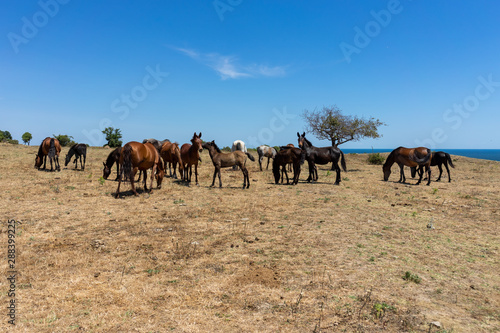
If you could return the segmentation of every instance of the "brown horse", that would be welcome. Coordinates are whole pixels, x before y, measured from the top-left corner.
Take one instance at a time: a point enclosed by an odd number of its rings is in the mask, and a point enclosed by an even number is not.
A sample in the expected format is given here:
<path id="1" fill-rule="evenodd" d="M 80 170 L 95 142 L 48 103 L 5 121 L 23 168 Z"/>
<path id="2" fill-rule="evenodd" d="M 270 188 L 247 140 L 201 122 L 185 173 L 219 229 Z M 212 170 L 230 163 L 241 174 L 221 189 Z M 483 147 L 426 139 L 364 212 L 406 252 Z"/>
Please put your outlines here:
<path id="1" fill-rule="evenodd" d="M 221 168 L 227 167 L 238 166 L 242 171 L 244 178 L 243 189 L 248 188 L 250 185 L 248 171 L 245 165 L 247 157 L 252 161 L 255 161 L 254 157 L 249 153 L 238 150 L 229 153 L 225 153 L 221 152 L 217 145 L 216 145 L 214 141 L 203 143 L 203 148 L 206 148 L 208 150 L 214 166 L 215 168 L 213 176 L 213 181 L 211 187 L 213 187 L 215 182 L 216 175 L 218 174 L 219 182 L 219 187 L 222 187 L 221 176 Z"/>
<path id="2" fill-rule="evenodd" d="M 170 166 L 173 165 L 173 178 L 177 180 L 176 169 L 178 163 L 179 165 L 179 172 L 182 179 L 184 172 L 184 168 L 178 143 L 174 143 L 167 141 L 162 146 L 160 155 L 164 162 L 166 172 L 167 163 L 169 163 L 170 176 L 172 177 L 172 172 Z"/>
<path id="3" fill-rule="evenodd" d="M 128 143 L 122 148 L 119 161 L 121 168 L 117 190 L 115 194 L 116 199 L 118 196 L 123 174 L 128 175 L 132 186 L 132 190 L 136 196 L 138 195 L 134 183 L 134 176 L 138 170 L 144 172 L 144 188 L 147 192 L 147 170 L 152 168 L 151 177 L 150 190 L 153 186 L 153 180 L 156 175 L 157 184 L 158 188 L 161 188 L 161 183 L 164 175 L 163 164 L 156 148 L 150 143 L 143 144 L 138 142 L 133 141 Z"/>
<path id="4" fill-rule="evenodd" d="M 280 147 L 280 150 L 275 157 L 273 163 L 273 174 L 275 179 L 275 183 L 278 184 L 280 180 L 280 168 L 281 170 L 281 183 L 283 183 L 283 174 L 285 175 L 287 180 L 287 184 L 290 184 L 286 168 L 286 166 L 291 164 L 293 165 L 294 175 L 292 185 L 298 184 L 299 177 L 301 170 L 301 164 L 303 164 L 305 160 L 305 151 L 301 149 L 293 147 L 285 146 L 287 147 Z"/>
<path id="5" fill-rule="evenodd" d="M 203 150 L 201 137 L 202 133 L 200 132 L 198 136 L 195 132 L 191 140 L 191 144 L 186 143 L 182 145 L 181 150 L 181 158 L 184 165 L 184 171 L 183 180 L 191 183 L 192 171 L 192 165 L 196 166 L 195 167 L 195 177 L 196 185 L 199 185 L 198 180 L 198 172 L 197 170 L 200 159 L 200 154 Z"/>
<path id="6" fill-rule="evenodd" d="M 428 174 L 428 180 L 427 185 L 429 185 L 431 180 L 431 171 L 430 167 L 432 154 L 430 149 L 424 147 L 412 148 L 398 147 L 390 153 L 386 160 L 385 164 L 383 165 L 384 181 L 387 181 L 391 173 L 391 166 L 395 163 L 399 164 L 400 170 L 400 177 L 399 182 L 405 183 L 406 179 L 404 173 L 404 166 L 415 167 L 425 167 L 425 170 Z M 416 185 L 420 184 L 424 172 L 422 172 Z"/>
<path id="7" fill-rule="evenodd" d="M 60 171 L 60 167 L 58 158 L 61 151 L 61 147 L 59 141 L 54 138 L 46 137 L 42 142 L 37 153 L 35 161 L 35 168 L 39 169 L 43 161 L 43 169 L 46 170 L 46 160 L 48 155 L 49 157 L 51 167 L 50 171 L 53 171 L 53 159 L 57 171 Z"/>

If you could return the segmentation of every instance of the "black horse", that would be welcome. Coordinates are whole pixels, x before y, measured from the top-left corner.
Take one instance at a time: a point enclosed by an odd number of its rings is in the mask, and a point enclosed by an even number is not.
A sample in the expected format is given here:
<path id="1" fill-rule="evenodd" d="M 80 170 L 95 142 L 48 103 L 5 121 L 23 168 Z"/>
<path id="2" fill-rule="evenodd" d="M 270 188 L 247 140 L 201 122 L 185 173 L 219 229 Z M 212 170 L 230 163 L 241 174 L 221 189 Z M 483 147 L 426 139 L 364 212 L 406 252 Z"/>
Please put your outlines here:
<path id="1" fill-rule="evenodd" d="M 344 156 L 343 152 L 339 149 L 335 147 L 323 147 L 319 148 L 313 146 L 311 142 L 305 138 L 305 131 L 301 136 L 297 131 L 298 140 L 298 144 L 301 149 L 305 150 L 306 154 L 306 159 L 309 165 L 309 176 L 307 179 L 308 182 L 313 181 L 317 181 L 318 178 L 316 164 L 326 164 L 332 161 L 332 170 L 335 169 L 336 171 L 336 179 L 334 185 L 339 185 L 341 179 L 340 174 L 341 170 L 338 164 L 339 160 L 341 160 L 342 169 L 346 172 L 346 165 Z"/>
<path id="2" fill-rule="evenodd" d="M 275 179 L 275 183 L 278 184 L 281 177 L 281 182 L 282 184 L 284 179 L 283 174 L 285 175 L 287 180 L 287 184 L 290 184 L 286 166 L 292 164 L 293 168 L 294 176 L 292 181 L 292 185 L 298 184 L 299 177 L 301 170 L 301 164 L 303 164 L 305 159 L 305 151 L 298 148 L 293 147 L 281 146 L 279 152 L 275 156 L 273 161 L 272 168 L 273 174 Z"/>
<path id="3" fill-rule="evenodd" d="M 72 157 L 75 156 L 75 160 L 74 161 L 75 165 L 75 169 L 77 169 L 78 160 L 79 158 L 82 170 L 86 169 L 85 168 L 86 160 L 87 147 L 86 144 L 76 144 L 71 147 L 66 156 L 65 161 L 65 166 L 67 166 L 71 160 Z M 82 161 L 82 156 L 83 158 L 83 164 Z"/>
<path id="4" fill-rule="evenodd" d="M 431 164 L 431 166 L 438 166 L 440 172 L 439 176 L 436 181 L 440 181 L 443 172 L 442 165 L 443 163 L 445 166 L 448 174 L 449 182 L 451 182 L 451 177 L 450 172 L 448 166 L 448 162 L 453 169 L 455 167 L 454 166 L 450 156 L 448 153 L 441 151 L 437 152 L 432 153 Z M 412 178 L 415 178 L 417 170 L 417 168 L 412 166 L 411 170 L 411 174 Z M 420 168 L 419 170 L 418 169 L 419 173 L 421 172 Z"/>
<path id="5" fill-rule="evenodd" d="M 119 161 L 122 147 L 118 147 L 112 151 L 108 156 L 106 162 L 103 162 L 104 167 L 103 172 L 103 178 L 106 179 L 108 178 L 111 172 L 111 168 L 116 161 L 117 172 L 117 176 L 115 180 L 116 181 L 119 179 L 120 171 Z"/>

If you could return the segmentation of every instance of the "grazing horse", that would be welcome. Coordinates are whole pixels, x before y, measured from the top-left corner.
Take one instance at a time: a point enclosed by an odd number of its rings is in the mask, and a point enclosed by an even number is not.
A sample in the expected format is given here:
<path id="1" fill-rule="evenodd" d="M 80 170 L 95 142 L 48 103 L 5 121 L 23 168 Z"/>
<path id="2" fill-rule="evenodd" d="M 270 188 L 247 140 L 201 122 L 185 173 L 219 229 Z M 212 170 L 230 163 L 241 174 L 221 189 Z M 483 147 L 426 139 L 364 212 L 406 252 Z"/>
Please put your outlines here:
<path id="1" fill-rule="evenodd" d="M 172 176 L 171 165 L 173 165 L 173 178 L 177 180 L 176 169 L 178 163 L 179 165 L 179 172 L 182 179 L 184 172 L 184 168 L 178 143 L 173 143 L 169 141 L 163 143 L 160 155 L 164 161 L 165 169 L 166 170 L 167 163 L 169 163 L 170 178 Z"/>
<path id="2" fill-rule="evenodd" d="M 245 153 L 247 153 L 247 149 L 245 143 L 241 140 L 235 140 L 232 145 L 231 150 L 231 152 L 237 151 L 241 151 Z M 233 169 L 234 170 L 238 170 L 238 166 L 234 164 Z"/>
<path id="3" fill-rule="evenodd" d="M 138 195 L 134 183 L 134 178 L 135 174 L 138 170 L 144 172 L 144 190 L 148 192 L 147 185 L 147 170 L 152 169 L 151 175 L 150 190 L 153 186 L 153 180 L 156 175 L 157 187 L 161 189 L 161 183 L 164 175 L 163 168 L 163 164 L 155 147 L 150 143 L 143 144 L 138 142 L 133 141 L 128 143 L 122 148 L 119 161 L 121 168 L 117 190 L 115 194 L 115 198 L 118 198 L 120 186 L 122 181 L 122 174 L 128 175 L 131 183 L 132 190 L 136 196 Z"/>
<path id="4" fill-rule="evenodd" d="M 310 141 L 305 138 L 305 131 L 301 136 L 297 131 L 298 140 L 298 144 L 301 149 L 305 150 L 306 154 L 306 159 L 309 165 L 309 176 L 307 180 L 308 182 L 313 181 L 317 181 L 318 177 L 317 171 L 316 164 L 326 164 L 332 161 L 332 169 L 336 169 L 336 179 L 334 185 L 339 185 L 341 178 L 340 176 L 341 170 L 338 164 L 339 160 L 341 160 L 341 165 L 343 170 L 346 171 L 346 165 L 344 155 L 342 151 L 336 147 L 321 147 L 323 148 L 314 147 Z"/>
<path id="5" fill-rule="evenodd" d="M 215 167 L 213 177 L 213 181 L 211 187 L 213 187 L 215 182 L 216 175 L 218 175 L 219 181 L 219 187 L 222 187 L 221 176 L 221 168 L 234 166 L 235 164 L 241 168 L 244 178 L 243 189 L 249 188 L 250 184 L 249 178 L 248 171 L 245 165 L 247 157 L 252 161 L 255 161 L 254 157 L 249 153 L 238 150 L 229 153 L 225 153 L 221 152 L 217 145 L 216 145 L 214 141 L 203 143 L 203 148 L 206 148 L 208 150 L 214 166 Z"/>
<path id="6" fill-rule="evenodd" d="M 451 177 L 450 172 L 448 166 L 448 162 L 453 169 L 455 167 L 454 166 L 450 156 L 448 153 L 441 151 L 438 152 L 436 152 L 432 153 L 431 162 L 430 166 L 438 166 L 440 172 L 439 176 L 436 180 L 436 181 L 440 181 L 443 172 L 442 165 L 443 163 L 445 166 L 448 174 L 449 182 L 451 182 Z M 412 178 L 414 178 L 416 174 L 417 168 L 415 167 L 411 167 L 411 174 Z M 419 173 L 423 170 L 419 169 Z"/>
<path id="7" fill-rule="evenodd" d="M 286 166 L 292 164 L 293 166 L 294 175 L 292 185 L 294 185 L 298 183 L 300 173 L 301 169 L 301 164 L 303 164 L 305 159 L 305 151 L 298 148 L 285 146 L 287 147 L 280 147 L 280 150 L 275 157 L 273 161 L 273 174 L 275 179 L 275 183 L 278 184 L 280 180 L 280 168 L 281 170 L 281 183 L 283 183 L 283 172 L 285 175 L 287 180 L 287 184 L 290 184 L 286 168 Z"/>
<path id="8" fill-rule="evenodd" d="M 184 165 L 184 173 L 183 180 L 191 183 L 192 171 L 192 165 L 196 166 L 195 167 L 195 177 L 196 185 L 199 185 L 198 180 L 198 172 L 197 170 L 200 159 L 200 154 L 203 150 L 201 137 L 202 133 L 200 132 L 198 136 L 195 131 L 192 139 L 190 140 L 192 144 L 185 143 L 181 147 L 181 158 Z"/>
<path id="9" fill-rule="evenodd" d="M 61 151 L 61 147 L 59 141 L 54 138 L 46 137 L 42 142 L 39 147 L 39 149 L 35 159 L 35 168 L 39 169 L 43 161 L 43 169 L 46 170 L 46 160 L 48 155 L 50 161 L 51 167 L 50 171 L 53 171 L 53 160 L 57 171 L 60 171 L 59 159 L 59 155 Z"/>
<path id="10" fill-rule="evenodd" d="M 78 160 L 79 158 L 82 170 L 84 170 L 85 169 L 86 159 L 87 146 L 84 144 L 76 144 L 71 147 L 66 156 L 65 161 L 65 165 L 66 167 L 69 163 L 73 155 L 75 155 L 75 159 L 74 161 L 75 165 L 75 169 L 77 169 Z M 83 157 L 83 164 L 82 161 L 82 155 Z"/>
<path id="11" fill-rule="evenodd" d="M 111 169 L 114 163 L 116 162 L 117 171 L 117 175 L 115 181 L 119 179 L 120 173 L 120 169 L 119 160 L 122 147 L 118 147 L 112 151 L 108 156 L 106 162 L 103 162 L 104 167 L 103 172 L 103 178 L 106 179 L 108 178 L 111 172 Z"/>
<path id="12" fill-rule="evenodd" d="M 425 167 L 425 169 L 428 174 L 428 181 L 427 185 L 429 185 L 431 180 L 430 178 L 431 174 L 430 166 L 432 154 L 430 149 L 424 147 L 412 148 L 398 147 L 391 152 L 387 158 L 383 166 L 384 181 L 387 181 L 391 173 L 391 166 L 395 163 L 399 164 L 400 170 L 400 177 L 399 182 L 405 183 L 406 179 L 404 173 L 404 166 L 415 167 Z M 420 173 L 420 177 L 416 185 L 420 184 L 422 177 L 423 173 Z"/>
<path id="13" fill-rule="evenodd" d="M 267 158 L 267 163 L 266 170 L 267 170 L 269 165 L 269 161 L 271 158 L 274 159 L 277 153 L 275 149 L 271 147 L 264 145 L 262 145 L 257 148 L 257 152 L 259 157 L 259 161 L 260 171 L 262 171 L 262 161 L 266 156 Z"/>

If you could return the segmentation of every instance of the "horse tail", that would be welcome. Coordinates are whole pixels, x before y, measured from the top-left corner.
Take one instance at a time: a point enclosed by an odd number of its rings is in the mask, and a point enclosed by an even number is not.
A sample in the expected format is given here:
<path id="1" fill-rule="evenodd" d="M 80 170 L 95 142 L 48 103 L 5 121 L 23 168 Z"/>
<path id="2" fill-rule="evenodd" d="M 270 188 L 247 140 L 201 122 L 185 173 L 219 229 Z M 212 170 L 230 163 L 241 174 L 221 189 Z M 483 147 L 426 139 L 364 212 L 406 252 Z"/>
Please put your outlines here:
<path id="1" fill-rule="evenodd" d="M 125 145 L 122 149 L 121 153 L 123 157 L 123 162 L 121 172 L 121 174 L 124 174 L 131 178 L 128 179 L 133 179 L 132 170 L 132 159 L 131 155 L 132 151 L 132 147 L 129 145 Z"/>
<path id="2" fill-rule="evenodd" d="M 48 153 L 48 156 L 50 159 L 55 158 L 56 153 L 56 149 L 55 145 L 54 140 L 52 137 L 50 140 L 50 145 Z"/>
<path id="3" fill-rule="evenodd" d="M 432 154 L 430 149 L 427 149 L 427 155 L 421 159 L 417 158 L 415 154 L 413 154 L 413 161 L 414 161 L 420 165 L 423 165 L 428 163 L 431 158 Z"/>
<path id="4" fill-rule="evenodd" d="M 346 166 L 345 157 L 344 159 L 344 154 L 340 149 L 341 157 L 341 164 L 342 168 L 344 171 L 345 172 L 347 171 Z"/>
<path id="5" fill-rule="evenodd" d="M 255 159 L 250 153 L 246 152 L 245 153 L 251 161 L 255 161 Z"/>
<path id="6" fill-rule="evenodd" d="M 415 178 L 416 174 L 417 167 L 416 169 L 416 167 L 412 167 L 410 168 L 411 170 L 411 177 L 414 178 Z"/>
<path id="7" fill-rule="evenodd" d="M 446 158 L 448 161 L 448 162 L 452 168 L 455 168 L 452 161 L 450 154 L 446 153 L 445 152 Z"/>

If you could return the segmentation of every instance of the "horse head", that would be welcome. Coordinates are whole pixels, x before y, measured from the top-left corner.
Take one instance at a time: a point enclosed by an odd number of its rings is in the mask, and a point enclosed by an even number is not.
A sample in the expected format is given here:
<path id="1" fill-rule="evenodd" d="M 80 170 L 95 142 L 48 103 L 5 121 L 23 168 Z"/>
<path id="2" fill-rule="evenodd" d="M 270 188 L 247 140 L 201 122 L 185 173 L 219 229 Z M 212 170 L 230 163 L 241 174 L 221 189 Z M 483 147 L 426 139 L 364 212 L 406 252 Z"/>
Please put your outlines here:
<path id="1" fill-rule="evenodd" d="M 103 162 L 104 167 L 103 172 L 103 178 L 106 179 L 108 178 L 111 172 L 111 169 Z"/>
<path id="2" fill-rule="evenodd" d="M 304 148 L 304 144 L 306 139 L 305 138 L 305 133 L 304 131 L 302 135 L 300 135 L 298 131 L 297 133 L 298 139 L 298 144 L 299 148 L 303 149 Z"/>
<path id="3" fill-rule="evenodd" d="M 35 158 L 35 165 L 34 167 L 36 168 L 40 168 L 42 164 L 42 158 L 41 156 L 37 154 Z"/>
<path id="4" fill-rule="evenodd" d="M 387 164 L 384 164 L 382 168 L 383 168 L 384 177 L 384 181 L 387 181 L 388 180 L 391 173 L 391 166 L 386 163 Z"/>
<path id="5" fill-rule="evenodd" d="M 202 143 L 203 145 L 201 138 L 202 134 L 200 131 L 199 135 L 195 134 L 197 133 L 195 132 L 191 141 L 193 145 L 200 153 L 203 151 L 203 148 Z"/>

